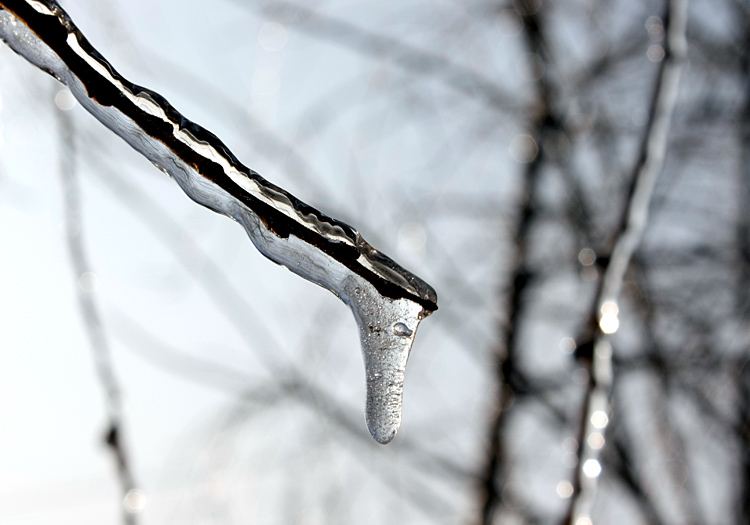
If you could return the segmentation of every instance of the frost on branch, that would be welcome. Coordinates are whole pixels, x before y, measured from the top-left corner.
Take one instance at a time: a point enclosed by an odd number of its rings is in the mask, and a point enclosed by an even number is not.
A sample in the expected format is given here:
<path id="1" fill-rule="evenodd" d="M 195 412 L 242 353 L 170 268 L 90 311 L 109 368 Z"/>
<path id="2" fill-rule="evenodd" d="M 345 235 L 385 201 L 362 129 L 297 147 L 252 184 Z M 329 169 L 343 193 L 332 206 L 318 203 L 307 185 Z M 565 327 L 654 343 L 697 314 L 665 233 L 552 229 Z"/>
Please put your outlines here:
<path id="1" fill-rule="evenodd" d="M 367 382 L 366 420 L 371 433 L 380 444 L 390 442 L 399 428 L 405 366 L 420 321 L 437 309 L 437 295 L 429 285 L 372 247 L 351 227 L 321 213 L 241 164 L 215 135 L 185 118 L 159 94 L 131 83 L 122 77 L 89 43 L 58 4 L 50 0 L 0 0 L 0 37 L 15 51 L 37 67 L 51 74 L 68 86 L 78 102 L 99 120 L 176 181 L 191 199 L 217 212 L 233 218 L 243 226 L 258 250 L 271 260 L 288 268 L 295 273 L 330 290 L 351 308 L 359 328 Z"/>

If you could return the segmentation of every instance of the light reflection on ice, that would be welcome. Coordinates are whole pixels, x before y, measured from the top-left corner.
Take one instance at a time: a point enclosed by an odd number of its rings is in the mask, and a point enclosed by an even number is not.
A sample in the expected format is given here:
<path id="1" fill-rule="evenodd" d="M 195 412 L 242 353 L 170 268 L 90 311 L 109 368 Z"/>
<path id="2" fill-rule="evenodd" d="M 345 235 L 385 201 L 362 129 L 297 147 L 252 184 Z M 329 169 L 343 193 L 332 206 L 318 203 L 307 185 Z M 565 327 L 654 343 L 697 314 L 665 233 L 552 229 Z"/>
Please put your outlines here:
<path id="1" fill-rule="evenodd" d="M 562 499 L 566 499 L 571 497 L 573 493 L 573 486 L 569 481 L 563 480 L 558 483 L 556 487 L 556 492 L 558 496 Z"/>
<path id="2" fill-rule="evenodd" d="M 604 429 L 608 424 L 609 420 L 607 414 L 603 411 L 597 411 L 592 414 L 591 418 L 591 422 L 594 427 L 598 429 Z"/>
<path id="3" fill-rule="evenodd" d="M 258 35 L 258 41 L 262 48 L 267 51 L 280 51 L 285 45 L 287 41 L 287 32 L 283 25 L 275 22 L 267 22 L 262 25 Z"/>
<path id="4" fill-rule="evenodd" d="M 598 460 L 594 459 L 587 459 L 582 468 L 585 475 L 590 478 L 595 478 L 599 476 L 602 469 L 601 465 Z"/>

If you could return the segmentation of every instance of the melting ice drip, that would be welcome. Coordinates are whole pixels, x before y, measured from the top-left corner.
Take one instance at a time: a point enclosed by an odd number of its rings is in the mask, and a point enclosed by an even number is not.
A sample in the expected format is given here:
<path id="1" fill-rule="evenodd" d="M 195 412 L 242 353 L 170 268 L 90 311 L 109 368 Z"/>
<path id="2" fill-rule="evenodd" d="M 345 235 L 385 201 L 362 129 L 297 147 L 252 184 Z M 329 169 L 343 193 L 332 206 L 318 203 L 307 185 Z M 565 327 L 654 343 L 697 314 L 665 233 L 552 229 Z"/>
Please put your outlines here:
<path id="1" fill-rule="evenodd" d="M 241 164 L 215 135 L 185 118 L 160 95 L 126 80 L 92 47 L 60 6 L 52 0 L 0 0 L 0 36 L 11 48 L 30 62 L 67 85 L 78 101 L 99 120 L 176 181 L 192 200 L 241 223 L 260 253 L 306 279 L 327 288 L 349 306 L 358 324 L 365 366 L 367 387 L 366 420 L 371 433 L 378 442 L 387 443 L 393 439 L 400 425 L 405 365 L 420 321 L 437 309 L 437 295 L 429 285 L 368 244 L 352 227 L 322 214 Z"/>

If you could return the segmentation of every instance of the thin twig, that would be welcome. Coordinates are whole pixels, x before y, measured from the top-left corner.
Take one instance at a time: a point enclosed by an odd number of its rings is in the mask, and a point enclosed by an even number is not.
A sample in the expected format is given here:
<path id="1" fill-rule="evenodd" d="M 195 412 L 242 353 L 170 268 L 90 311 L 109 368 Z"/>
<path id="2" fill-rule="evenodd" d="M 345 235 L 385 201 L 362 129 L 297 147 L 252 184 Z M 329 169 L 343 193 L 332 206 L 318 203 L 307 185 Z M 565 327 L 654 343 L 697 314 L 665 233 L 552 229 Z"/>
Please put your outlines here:
<path id="1" fill-rule="evenodd" d="M 578 436 L 578 460 L 568 512 L 564 522 L 573 525 L 591 523 L 591 512 L 597 488 L 600 449 L 591 446 L 589 439 L 596 431 L 603 435 L 608 419 L 612 381 L 612 348 L 609 342 L 609 335 L 616 332 L 618 324 L 618 302 L 625 273 L 642 238 L 647 222 L 650 203 L 657 176 L 661 172 L 666 154 L 670 123 L 678 92 L 679 81 L 687 49 L 686 36 L 686 14 L 687 0 L 669 0 L 664 21 L 666 36 L 665 55 L 661 64 L 650 108 L 649 117 L 622 219 L 615 237 L 614 248 L 605 267 L 602 282 L 590 319 L 597 321 L 593 345 L 593 356 L 589 362 L 590 378 L 588 389 L 583 401 L 581 425 Z"/>
<path id="2" fill-rule="evenodd" d="M 124 427 L 119 383 L 114 372 L 110 348 L 94 296 L 95 286 L 95 278 L 88 260 L 83 241 L 80 194 L 77 177 L 75 130 L 71 116 L 65 110 L 56 111 L 60 144 L 60 174 L 63 186 L 65 235 L 71 263 L 79 307 L 87 337 L 93 352 L 96 371 L 104 393 L 108 423 L 104 439 L 114 459 L 122 496 L 121 505 L 124 525 L 136 525 L 137 521 L 134 511 L 139 511 L 142 504 L 140 496 L 136 493 L 134 480 L 123 441 Z"/>

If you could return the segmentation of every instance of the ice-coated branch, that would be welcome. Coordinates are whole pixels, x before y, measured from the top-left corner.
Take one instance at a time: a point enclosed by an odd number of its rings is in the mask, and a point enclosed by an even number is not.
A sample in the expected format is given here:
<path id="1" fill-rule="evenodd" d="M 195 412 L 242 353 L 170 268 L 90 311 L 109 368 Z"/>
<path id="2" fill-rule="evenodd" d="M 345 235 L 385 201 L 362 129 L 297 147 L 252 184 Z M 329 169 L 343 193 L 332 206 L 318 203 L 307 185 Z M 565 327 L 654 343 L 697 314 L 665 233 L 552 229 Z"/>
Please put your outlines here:
<path id="1" fill-rule="evenodd" d="M 672 115 L 677 98 L 680 78 L 687 51 L 686 33 L 687 11 L 687 0 L 668 0 L 664 23 L 666 35 L 665 55 L 661 64 L 650 106 L 649 118 L 634 171 L 625 209 L 595 303 L 598 326 L 593 344 L 589 388 L 584 401 L 579 439 L 578 464 L 573 485 L 574 490 L 565 522 L 574 525 L 590 523 L 590 514 L 597 488 L 597 481 L 601 468 L 599 458 L 609 417 L 610 399 L 612 383 L 612 347 L 607 339 L 618 330 L 618 303 L 625 273 L 640 242 L 647 223 L 649 208 L 656 180 L 663 167 Z"/>
<path id="2" fill-rule="evenodd" d="M 437 309 L 437 297 L 433 288 L 367 243 L 355 229 L 312 208 L 243 165 L 215 135 L 184 117 L 159 94 L 131 83 L 120 75 L 89 43 L 62 8 L 52 0 L 0 0 L 0 37 L 14 50 L 36 66 L 65 83 L 82 106 L 160 169 L 170 175 L 193 201 L 240 222 L 261 254 L 304 278 L 330 290 L 349 306 L 358 324 L 367 378 L 366 418 L 371 434 L 381 444 L 392 440 L 400 424 L 405 365 L 420 321 Z"/>

